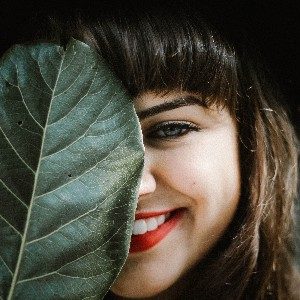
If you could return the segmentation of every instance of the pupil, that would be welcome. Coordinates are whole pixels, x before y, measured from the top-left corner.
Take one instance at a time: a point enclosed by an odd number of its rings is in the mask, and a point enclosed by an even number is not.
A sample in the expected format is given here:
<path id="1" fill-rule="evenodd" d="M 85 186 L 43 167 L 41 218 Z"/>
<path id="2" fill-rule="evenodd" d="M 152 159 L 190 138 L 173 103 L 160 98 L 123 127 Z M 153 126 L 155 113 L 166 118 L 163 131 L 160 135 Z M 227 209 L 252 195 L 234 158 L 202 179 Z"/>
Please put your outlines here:
<path id="1" fill-rule="evenodd" d="M 174 135 L 182 133 L 183 130 L 184 132 L 184 128 L 180 128 L 179 126 L 175 125 L 170 125 L 166 128 L 165 133 L 165 135 Z"/>
<path id="2" fill-rule="evenodd" d="M 177 127 L 173 126 L 169 126 L 169 129 L 168 127 L 167 132 L 171 133 L 178 132 L 179 129 Z"/>

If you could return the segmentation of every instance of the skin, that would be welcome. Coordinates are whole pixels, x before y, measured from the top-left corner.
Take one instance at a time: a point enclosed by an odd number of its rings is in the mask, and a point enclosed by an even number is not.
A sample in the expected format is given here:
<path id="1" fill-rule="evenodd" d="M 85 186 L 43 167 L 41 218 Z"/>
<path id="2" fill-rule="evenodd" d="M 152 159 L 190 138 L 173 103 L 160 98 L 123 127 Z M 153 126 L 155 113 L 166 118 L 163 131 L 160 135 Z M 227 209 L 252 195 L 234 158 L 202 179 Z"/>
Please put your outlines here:
<path id="1" fill-rule="evenodd" d="M 240 174 L 236 123 L 226 109 L 206 108 L 195 103 L 163 111 L 149 112 L 149 108 L 179 99 L 194 95 L 176 92 L 171 92 L 163 95 L 157 95 L 153 93 L 146 93 L 137 98 L 135 102 L 135 107 L 138 114 L 147 111 L 140 119 L 143 134 L 145 149 L 145 164 L 138 199 L 137 212 L 154 211 L 184 207 L 185 211 L 182 221 L 159 243 L 146 251 L 135 253 L 130 253 L 125 265 L 111 289 L 117 298 L 133 298 L 142 299 L 149 296 L 155 299 L 173 299 L 177 289 L 183 288 L 188 279 L 190 270 L 196 265 L 221 237 L 233 218 L 238 204 L 240 193 Z M 169 120 L 174 125 L 166 125 Z"/>

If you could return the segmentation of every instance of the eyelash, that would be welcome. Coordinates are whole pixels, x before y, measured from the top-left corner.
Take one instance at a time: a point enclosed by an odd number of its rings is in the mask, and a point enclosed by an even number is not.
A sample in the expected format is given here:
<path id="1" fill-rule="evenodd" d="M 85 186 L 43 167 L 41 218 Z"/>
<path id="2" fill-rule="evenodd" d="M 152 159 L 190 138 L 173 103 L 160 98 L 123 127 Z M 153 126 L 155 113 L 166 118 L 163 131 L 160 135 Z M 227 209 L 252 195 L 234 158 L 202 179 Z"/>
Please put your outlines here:
<path id="1" fill-rule="evenodd" d="M 156 125 L 151 128 L 146 134 L 147 138 L 156 139 L 175 139 L 185 135 L 192 131 L 198 131 L 201 129 L 194 124 L 189 122 L 175 121 L 169 121 L 167 122 L 163 122 Z"/>

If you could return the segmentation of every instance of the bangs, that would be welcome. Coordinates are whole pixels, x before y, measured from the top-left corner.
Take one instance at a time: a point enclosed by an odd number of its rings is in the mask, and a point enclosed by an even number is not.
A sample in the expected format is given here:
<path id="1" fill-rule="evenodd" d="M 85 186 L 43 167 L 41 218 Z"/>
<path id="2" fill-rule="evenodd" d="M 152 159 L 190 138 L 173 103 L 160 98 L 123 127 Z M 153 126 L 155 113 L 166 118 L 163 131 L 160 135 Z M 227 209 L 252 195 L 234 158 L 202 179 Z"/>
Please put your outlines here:
<path id="1" fill-rule="evenodd" d="M 185 11 L 177 12 L 173 10 L 162 9 L 161 11 L 136 11 L 131 9 L 127 11 L 114 11 L 110 13 L 96 12 L 94 20 L 89 16 L 88 20 L 81 17 L 80 28 L 84 28 L 81 33 L 83 40 L 95 47 L 107 61 L 133 97 L 147 91 L 162 93 L 174 90 L 185 91 L 197 94 L 210 106 L 214 104 L 228 107 L 231 112 L 234 108 L 237 92 L 236 57 L 233 49 L 197 14 Z"/>

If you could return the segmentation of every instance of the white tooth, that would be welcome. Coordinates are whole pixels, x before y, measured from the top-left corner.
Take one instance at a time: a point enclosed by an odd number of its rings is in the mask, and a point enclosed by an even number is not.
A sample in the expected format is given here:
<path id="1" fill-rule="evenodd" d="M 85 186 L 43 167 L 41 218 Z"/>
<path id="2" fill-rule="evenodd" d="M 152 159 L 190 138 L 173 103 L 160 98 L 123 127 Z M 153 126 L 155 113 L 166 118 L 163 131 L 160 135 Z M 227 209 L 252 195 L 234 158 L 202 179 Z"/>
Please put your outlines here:
<path id="1" fill-rule="evenodd" d="M 134 221 L 133 232 L 134 235 L 138 235 L 143 234 L 147 232 L 147 225 L 144 219 L 139 219 L 141 220 L 136 220 Z"/>
<path id="2" fill-rule="evenodd" d="M 151 231 L 155 230 L 158 226 L 158 224 L 155 218 L 153 217 L 151 218 L 149 218 L 145 220 L 147 225 L 147 231 Z"/>
<path id="3" fill-rule="evenodd" d="M 161 215 L 157 217 L 156 218 L 158 225 L 160 225 L 164 223 L 165 221 L 165 215 Z"/>

